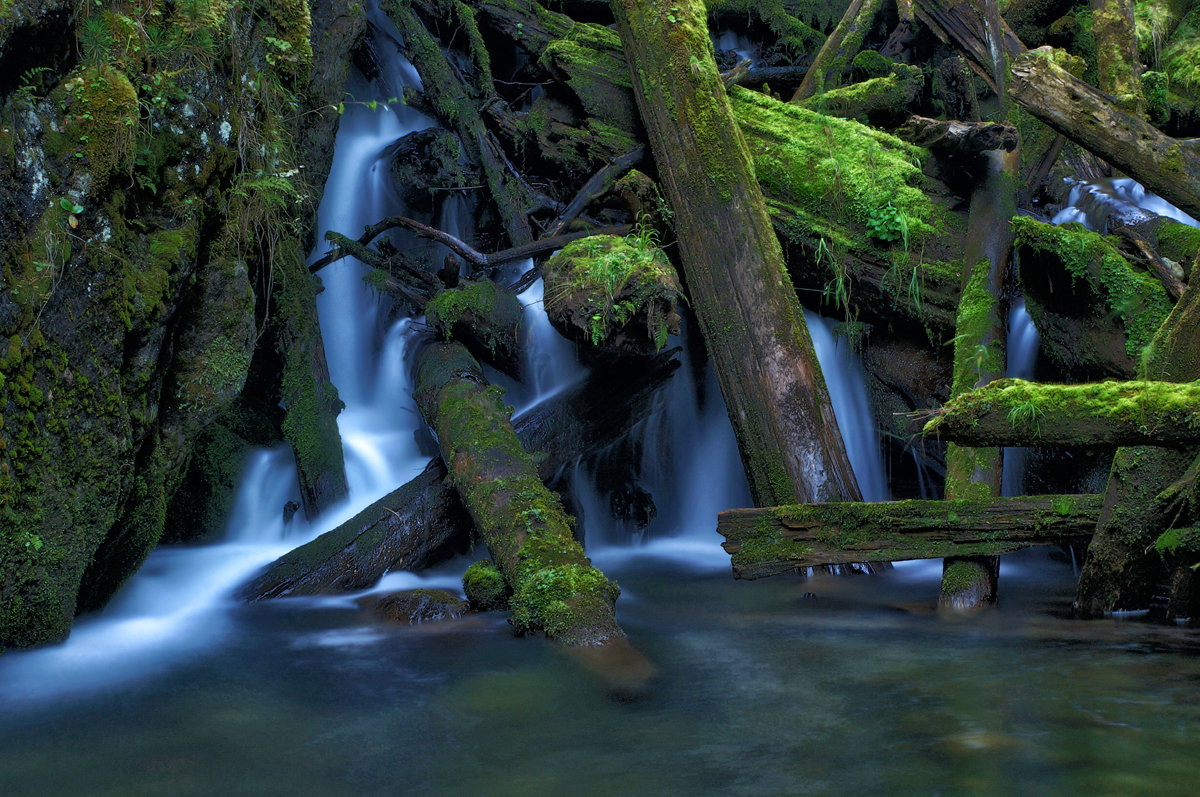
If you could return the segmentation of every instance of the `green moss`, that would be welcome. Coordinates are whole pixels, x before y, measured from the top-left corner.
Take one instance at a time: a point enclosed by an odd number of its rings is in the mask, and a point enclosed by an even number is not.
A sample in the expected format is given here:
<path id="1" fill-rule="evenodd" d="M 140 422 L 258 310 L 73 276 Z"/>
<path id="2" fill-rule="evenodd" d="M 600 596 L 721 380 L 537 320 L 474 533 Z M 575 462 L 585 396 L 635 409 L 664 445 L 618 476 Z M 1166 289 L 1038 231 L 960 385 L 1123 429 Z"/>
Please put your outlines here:
<path id="1" fill-rule="evenodd" d="M 1156 250 L 1159 255 L 1181 265 L 1186 276 L 1190 276 L 1191 272 L 1200 256 L 1200 228 L 1164 219 L 1155 229 Z"/>
<path id="2" fill-rule="evenodd" d="M 1172 34 L 1161 56 L 1162 71 L 1166 73 L 1173 89 L 1196 96 L 1200 91 L 1200 8 L 1195 8 L 1182 19 Z"/>
<path id="3" fill-rule="evenodd" d="M 941 593 L 948 595 L 954 595 L 972 588 L 981 577 L 986 577 L 986 573 L 978 565 L 961 559 L 950 562 L 943 571 L 941 586 Z"/>
<path id="4" fill-rule="evenodd" d="M 67 95 L 61 100 L 69 106 L 63 133 L 69 153 L 82 155 L 93 180 L 100 186 L 119 173 L 128 173 L 134 156 L 134 142 L 139 113 L 137 92 L 124 74 L 109 66 L 85 67 L 76 75 L 63 83 L 61 89 Z"/>
<path id="5" fill-rule="evenodd" d="M 1058 260 L 1071 276 L 1073 285 L 1077 282 L 1098 286 L 1109 311 L 1121 320 L 1126 334 L 1126 351 L 1136 362 L 1168 314 L 1171 303 L 1161 283 L 1147 273 L 1135 271 L 1112 243 L 1077 223 L 1056 226 L 1043 223 L 1027 217 L 1017 216 L 1012 219 L 1017 247 L 1027 251 L 1022 257 L 1052 257 Z"/>
<path id="6" fill-rule="evenodd" d="M 507 608 L 511 592 L 500 570 L 490 560 L 482 560 L 474 563 L 468 568 L 463 577 L 463 588 L 468 600 L 474 609 L 481 611 L 503 610 Z"/>
<path id="7" fill-rule="evenodd" d="M 890 74 L 896 62 L 882 55 L 878 51 L 869 49 L 858 52 L 854 57 L 851 63 L 852 77 L 855 81 L 863 81 L 868 79 L 885 77 Z"/>

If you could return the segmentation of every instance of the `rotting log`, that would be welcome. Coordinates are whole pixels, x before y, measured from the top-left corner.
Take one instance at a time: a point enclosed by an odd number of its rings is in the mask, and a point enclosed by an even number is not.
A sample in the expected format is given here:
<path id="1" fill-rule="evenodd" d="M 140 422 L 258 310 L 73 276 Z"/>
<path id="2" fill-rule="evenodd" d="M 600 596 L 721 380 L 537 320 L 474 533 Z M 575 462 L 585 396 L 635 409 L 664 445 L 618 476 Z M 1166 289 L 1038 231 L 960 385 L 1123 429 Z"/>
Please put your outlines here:
<path id="1" fill-rule="evenodd" d="M 1100 90 L 1114 97 L 1118 105 L 1131 113 L 1140 114 L 1145 106 L 1140 80 L 1141 66 L 1136 35 L 1132 0 L 1090 0 L 1091 16 L 1091 32 L 1095 43 L 1098 84 Z"/>
<path id="2" fill-rule="evenodd" d="M 969 446 L 1027 446 L 1042 445 L 1081 446 L 1104 445 L 1137 446 L 1200 446 L 1200 384 L 1146 381 L 1088 383 L 1067 385 L 1039 384 L 1019 379 L 1002 379 L 953 398 L 924 426 L 923 435 Z"/>
<path id="3" fill-rule="evenodd" d="M 239 598 L 251 600 L 363 590 L 373 585 L 390 570 L 419 570 L 467 547 L 472 524 L 454 490 L 444 481 L 446 470 L 441 458 L 430 462 L 423 472 L 403 486 L 381 498 L 341 525 L 278 559 L 252 581 L 239 590 Z"/>
<path id="4" fill-rule="evenodd" d="M 794 294 L 747 147 L 734 119 L 714 59 L 703 5 L 695 0 L 684 0 L 672 11 L 631 0 L 611 0 L 629 66 L 637 102 L 667 197 L 675 215 L 685 281 L 729 411 L 754 502 L 767 505 L 799 501 L 858 498 L 859 494 L 798 301 Z"/>
<path id="5" fill-rule="evenodd" d="M 791 98 L 791 102 L 800 102 L 838 86 L 842 75 L 849 66 L 851 60 L 860 49 L 863 37 L 869 32 L 874 19 L 884 4 L 883 0 L 852 0 L 838 24 L 819 50 L 803 80 Z"/>
<path id="6" fill-rule="evenodd" d="M 892 73 L 886 76 L 872 78 L 846 86 L 831 89 L 802 101 L 802 106 L 829 116 L 853 119 L 865 123 L 889 127 L 910 115 L 909 106 L 919 97 L 924 85 L 924 76 L 919 67 L 897 64 Z"/>
<path id="7" fill-rule="evenodd" d="M 980 75 L 994 92 L 1002 95 L 1006 60 L 1025 52 L 1026 48 L 995 10 L 996 4 L 987 0 L 913 0 L 914 15 L 943 41 L 955 44 L 973 71 Z"/>
<path id="8" fill-rule="evenodd" d="M 1009 93 L 1016 103 L 1052 128 L 1142 183 L 1145 187 L 1194 217 L 1200 217 L 1200 152 L 1194 142 L 1172 139 L 1140 117 L 1123 112 L 1110 97 L 1073 76 L 1052 61 L 1050 48 L 1039 48 L 1015 58 L 1012 63 Z"/>
<path id="9" fill-rule="evenodd" d="M 1075 606 L 1077 612 L 1085 616 L 1100 616 L 1115 610 L 1148 608 L 1162 563 L 1152 546 L 1173 521 L 1168 505 L 1154 499 L 1183 476 L 1200 451 L 1198 447 L 1171 448 L 1136 446 L 1117 449 L 1105 495 L 1104 508 L 1080 576 Z M 1200 377 L 1200 276 L 1194 268 L 1189 285 L 1151 342 L 1145 362 L 1146 377 L 1171 382 L 1192 382 Z"/>
<path id="10" fill-rule="evenodd" d="M 521 379 L 521 333 L 523 326 L 523 311 L 519 301 L 513 293 L 488 280 L 482 280 L 475 282 L 466 282 L 456 288 L 443 291 L 425 305 L 426 321 L 446 340 L 456 340 L 464 344 L 474 357 L 517 379 Z"/>
<path id="11" fill-rule="evenodd" d="M 534 462 L 515 434 L 498 388 L 489 387 L 479 366 L 460 343 L 434 343 L 419 356 L 415 397 L 420 411 L 435 432 L 451 479 L 492 557 L 514 593 L 511 603 L 514 625 L 521 632 L 541 632 L 567 647 L 618 644 L 626 638 L 615 618 L 614 604 L 620 589 L 591 564 L 572 532 L 572 521 L 556 495 L 547 489 L 538 475 Z"/>
<path id="12" fill-rule="evenodd" d="M 726 538 L 723 547 L 731 556 L 735 578 L 754 579 L 817 566 L 971 555 L 996 555 L 1035 545 L 1083 541 L 1091 535 L 1101 511 L 1102 497 L 1094 495 L 1048 495 L 974 500 L 912 500 L 872 503 L 844 502 L 728 510 L 719 514 L 717 532 Z"/>

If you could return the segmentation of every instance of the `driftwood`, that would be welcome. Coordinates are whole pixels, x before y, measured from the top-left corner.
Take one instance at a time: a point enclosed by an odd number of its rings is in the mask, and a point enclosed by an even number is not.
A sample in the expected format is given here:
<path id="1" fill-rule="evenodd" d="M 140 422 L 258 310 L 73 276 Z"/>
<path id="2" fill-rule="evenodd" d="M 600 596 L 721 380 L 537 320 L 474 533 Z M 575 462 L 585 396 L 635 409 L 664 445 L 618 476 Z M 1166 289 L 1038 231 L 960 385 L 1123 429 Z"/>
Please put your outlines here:
<path id="1" fill-rule="evenodd" d="M 1090 536 L 1100 515 L 1102 498 L 1094 495 L 1053 495 L 952 501 L 913 500 L 877 503 L 827 503 L 726 511 L 719 514 L 717 531 L 727 539 L 723 546 L 731 555 L 735 578 L 753 579 L 815 566 L 973 555 L 995 555 L 1034 545 L 1082 541 Z"/>
<path id="2" fill-rule="evenodd" d="M 1040 48 L 1017 57 L 1012 64 L 1012 79 L 1008 93 L 1016 103 L 1052 128 L 1141 182 L 1144 186 L 1194 217 L 1200 217 L 1200 155 L 1195 142 L 1178 140 L 1164 134 L 1140 117 L 1126 113 L 1107 95 L 1081 81 L 1053 62 L 1050 48 Z"/>
<path id="3" fill-rule="evenodd" d="M 1041 385 L 1018 379 L 1002 379 L 951 399 L 924 428 L 923 435 L 970 446 L 1022 446 L 1045 445 L 1080 446 L 1107 445 L 1133 446 L 1138 445 L 1177 446 L 1200 445 L 1200 385 L 1165 382 L 1111 382 L 1064 385 Z"/>
<path id="4" fill-rule="evenodd" d="M 632 76 L 653 75 L 654 80 L 633 80 L 635 94 L 667 198 L 675 214 L 685 281 L 729 411 L 754 500 L 761 505 L 859 496 L 799 305 L 791 286 L 747 147 L 733 117 L 711 53 L 705 11 L 699 0 L 682 0 L 670 15 L 635 0 L 611 1 Z M 688 62 L 677 57 L 679 50 L 696 54 Z"/>

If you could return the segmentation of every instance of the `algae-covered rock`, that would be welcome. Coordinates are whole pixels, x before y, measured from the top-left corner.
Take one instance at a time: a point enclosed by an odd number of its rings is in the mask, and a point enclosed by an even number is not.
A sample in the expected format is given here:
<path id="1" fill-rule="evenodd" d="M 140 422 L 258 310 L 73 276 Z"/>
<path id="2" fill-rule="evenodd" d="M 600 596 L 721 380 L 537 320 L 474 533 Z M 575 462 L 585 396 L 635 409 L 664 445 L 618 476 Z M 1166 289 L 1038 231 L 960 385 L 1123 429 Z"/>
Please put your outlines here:
<path id="1" fill-rule="evenodd" d="M 382 597 L 366 596 L 359 601 L 359 605 L 372 611 L 378 616 L 390 622 L 413 625 L 457 619 L 468 613 L 469 609 L 467 602 L 446 590 L 434 589 L 415 589 L 389 594 Z"/>
<path id="2" fill-rule="evenodd" d="M 505 610 L 508 606 L 511 591 L 501 571 L 490 560 L 482 560 L 474 563 L 468 568 L 463 577 L 463 588 L 469 602 L 476 611 Z"/>
<path id="3" fill-rule="evenodd" d="M 542 268 L 545 285 L 544 302 L 551 324 L 566 337 L 608 354 L 649 354 L 663 349 L 669 334 L 678 334 L 677 301 L 680 291 L 676 275 L 665 254 L 655 244 L 649 232 L 624 238 L 608 235 L 591 236 L 571 243 L 553 255 Z"/>

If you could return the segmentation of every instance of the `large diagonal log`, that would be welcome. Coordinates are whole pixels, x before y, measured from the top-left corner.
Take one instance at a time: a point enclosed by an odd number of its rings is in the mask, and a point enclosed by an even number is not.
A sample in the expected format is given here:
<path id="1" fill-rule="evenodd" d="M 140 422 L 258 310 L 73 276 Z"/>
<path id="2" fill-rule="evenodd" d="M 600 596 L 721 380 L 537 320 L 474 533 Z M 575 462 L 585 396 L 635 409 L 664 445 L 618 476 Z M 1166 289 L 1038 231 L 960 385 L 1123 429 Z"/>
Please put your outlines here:
<path id="1" fill-rule="evenodd" d="M 725 511 L 719 514 L 717 532 L 727 537 L 723 547 L 731 556 L 735 578 L 752 579 L 815 566 L 973 555 L 996 555 L 1035 545 L 1087 540 L 1100 516 L 1102 498 L 1095 495 L 1049 495 L 953 501 L 912 500 L 875 503 L 840 502 Z"/>
<path id="2" fill-rule="evenodd" d="M 748 149 L 734 119 L 714 59 L 703 3 L 684 0 L 670 6 L 627 0 L 611 0 L 633 81 L 637 104 L 675 221 L 686 282 L 729 412 L 754 501 L 759 504 L 855 498 L 858 493 L 815 354 L 776 239 Z"/>
<path id="3" fill-rule="evenodd" d="M 1015 58 L 1012 63 L 1009 94 L 1016 103 L 1057 131 L 1139 181 L 1147 188 L 1194 217 L 1200 218 L 1200 154 L 1195 143 L 1169 137 L 1140 117 L 1123 112 L 1110 97 L 1073 76 L 1052 61 L 1050 48 L 1039 48 Z"/>
<path id="4" fill-rule="evenodd" d="M 951 399 L 925 427 L 922 434 L 967 446 L 1022 446 L 1045 445 L 1080 446 L 1107 445 L 1133 446 L 1148 445 L 1167 446 L 1200 445 L 1200 384 L 1145 381 L 1088 383 L 1067 385 L 1038 384 L 1018 379 L 1001 379 Z"/>
<path id="5" fill-rule="evenodd" d="M 983 78 L 994 92 L 1001 93 L 1003 81 L 1002 75 L 1006 60 L 1024 52 L 1026 48 L 995 10 L 996 5 L 985 0 L 913 0 L 914 15 L 941 39 L 956 46 L 972 69 Z"/>

